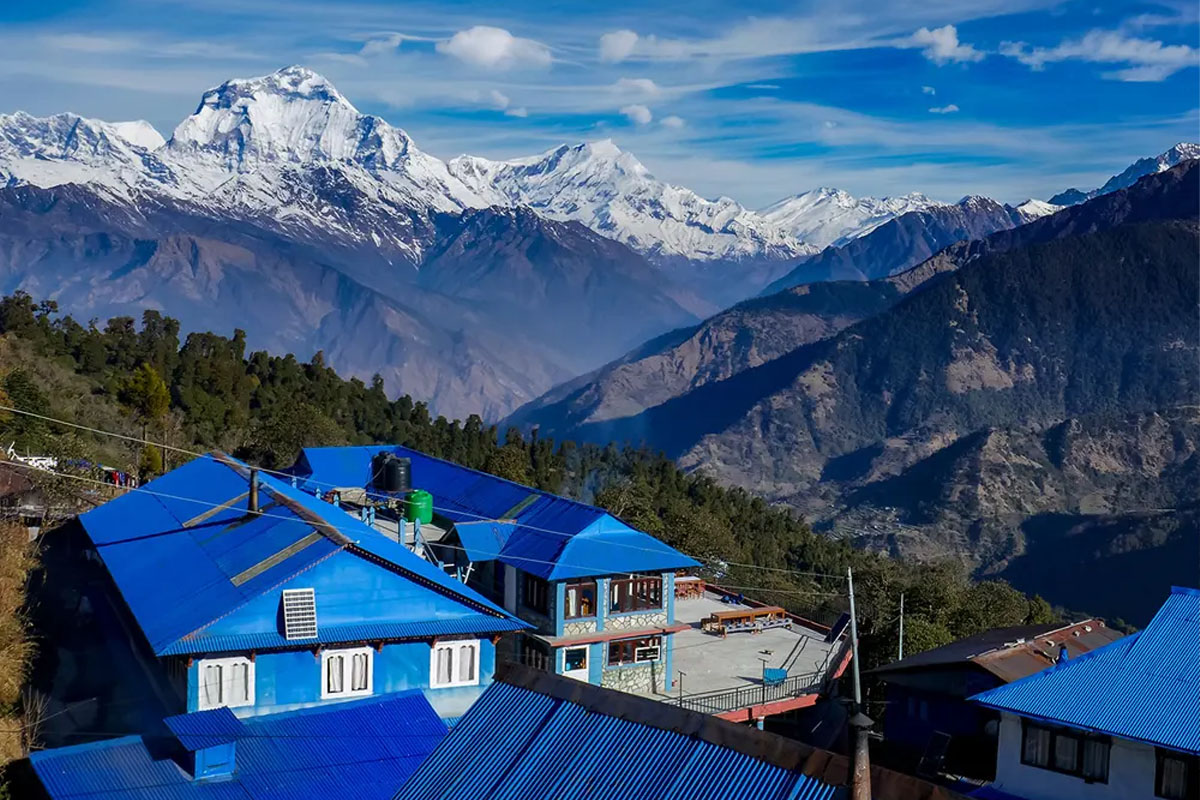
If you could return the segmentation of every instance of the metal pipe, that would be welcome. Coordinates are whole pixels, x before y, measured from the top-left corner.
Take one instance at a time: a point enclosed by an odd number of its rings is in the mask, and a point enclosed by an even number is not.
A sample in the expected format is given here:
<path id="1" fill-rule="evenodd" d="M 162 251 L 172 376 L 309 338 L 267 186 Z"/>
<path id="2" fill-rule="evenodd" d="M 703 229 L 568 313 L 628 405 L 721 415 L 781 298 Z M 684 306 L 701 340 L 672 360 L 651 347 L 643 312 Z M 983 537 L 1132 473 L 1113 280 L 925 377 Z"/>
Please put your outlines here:
<path id="1" fill-rule="evenodd" d="M 259 489 L 258 468 L 251 468 L 249 475 L 249 512 L 254 513 L 259 513 Z"/>

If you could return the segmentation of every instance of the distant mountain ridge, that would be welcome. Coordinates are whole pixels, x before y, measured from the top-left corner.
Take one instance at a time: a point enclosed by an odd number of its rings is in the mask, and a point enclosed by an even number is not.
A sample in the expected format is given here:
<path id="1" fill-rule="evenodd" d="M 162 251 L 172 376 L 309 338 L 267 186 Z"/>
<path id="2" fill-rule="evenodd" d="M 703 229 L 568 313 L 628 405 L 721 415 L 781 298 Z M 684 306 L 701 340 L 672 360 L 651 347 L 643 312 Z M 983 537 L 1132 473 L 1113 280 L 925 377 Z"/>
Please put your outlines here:
<path id="1" fill-rule="evenodd" d="M 1078 204 L 1094 197 L 1128 187 L 1146 175 L 1164 171 L 1185 161 L 1200 158 L 1200 144 L 1181 142 L 1157 156 L 1139 159 L 1120 173 L 1112 177 L 1100 188 L 1085 192 L 1075 188 L 1069 189 L 1050 198 L 1048 202 L 1052 204 L 1062 206 Z"/>
<path id="2" fill-rule="evenodd" d="M 984 256 L 1129 223 L 1168 219 L 1189 219 L 1200 210 L 1188 184 L 1190 172 L 1177 170 L 1018 227 L 993 233 L 985 238 L 953 244 L 915 267 L 892 276 L 868 282 L 835 281 L 806 284 L 736 305 L 693 327 L 676 331 L 647 343 L 604 367 L 557 387 L 516 411 L 507 421 L 522 427 L 539 426 L 547 436 L 605 441 L 612 436 L 629 435 L 620 422 L 695 389 L 765 363 L 803 345 L 825 339 L 862 320 L 877 315 L 933 279 Z"/>

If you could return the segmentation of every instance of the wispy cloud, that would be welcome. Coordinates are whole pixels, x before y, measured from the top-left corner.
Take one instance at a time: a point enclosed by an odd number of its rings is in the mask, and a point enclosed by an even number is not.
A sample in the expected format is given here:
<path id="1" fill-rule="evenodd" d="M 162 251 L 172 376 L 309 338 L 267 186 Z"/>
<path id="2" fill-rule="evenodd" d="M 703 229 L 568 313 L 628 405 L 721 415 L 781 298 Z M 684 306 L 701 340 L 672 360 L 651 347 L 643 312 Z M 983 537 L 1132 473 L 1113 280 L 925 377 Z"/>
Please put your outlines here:
<path id="1" fill-rule="evenodd" d="M 947 104 L 947 105 L 936 107 L 931 107 L 927 110 L 934 114 L 949 114 L 958 112 L 961 109 L 955 104 Z"/>
<path id="2" fill-rule="evenodd" d="M 936 89 L 931 86 L 922 86 L 922 93 L 929 95 L 936 95 Z"/>
<path id="3" fill-rule="evenodd" d="M 660 120 L 660 123 L 663 127 L 675 129 L 683 128 L 686 123 L 684 119 L 676 115 L 668 115 Z"/>
<path id="4" fill-rule="evenodd" d="M 1002 54 L 1013 58 L 1035 70 L 1041 70 L 1049 63 L 1073 60 L 1106 64 L 1124 64 L 1126 68 L 1104 73 L 1104 77 L 1123 81 L 1146 82 L 1160 81 L 1181 70 L 1200 65 L 1200 51 L 1188 45 L 1168 45 L 1161 41 L 1131 36 L 1116 30 L 1092 30 L 1081 38 L 1066 40 L 1053 48 L 1033 47 L 1021 42 L 1004 42 L 999 49 Z"/>

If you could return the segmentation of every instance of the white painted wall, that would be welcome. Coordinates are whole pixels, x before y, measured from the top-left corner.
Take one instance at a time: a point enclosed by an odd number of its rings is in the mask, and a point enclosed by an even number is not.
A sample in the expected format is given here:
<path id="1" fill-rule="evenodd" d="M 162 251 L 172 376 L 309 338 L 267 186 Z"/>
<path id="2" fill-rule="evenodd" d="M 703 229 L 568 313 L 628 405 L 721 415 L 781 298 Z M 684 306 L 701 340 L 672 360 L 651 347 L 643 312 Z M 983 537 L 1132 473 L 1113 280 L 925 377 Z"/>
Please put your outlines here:
<path id="1" fill-rule="evenodd" d="M 1021 764 L 1022 725 L 1020 716 L 1004 713 L 1001 717 L 997 757 L 995 788 L 1028 800 L 1155 800 L 1156 750 L 1150 746 L 1114 737 L 1110 751 L 1108 783 L 1087 783 L 1082 778 L 1032 766 Z"/>

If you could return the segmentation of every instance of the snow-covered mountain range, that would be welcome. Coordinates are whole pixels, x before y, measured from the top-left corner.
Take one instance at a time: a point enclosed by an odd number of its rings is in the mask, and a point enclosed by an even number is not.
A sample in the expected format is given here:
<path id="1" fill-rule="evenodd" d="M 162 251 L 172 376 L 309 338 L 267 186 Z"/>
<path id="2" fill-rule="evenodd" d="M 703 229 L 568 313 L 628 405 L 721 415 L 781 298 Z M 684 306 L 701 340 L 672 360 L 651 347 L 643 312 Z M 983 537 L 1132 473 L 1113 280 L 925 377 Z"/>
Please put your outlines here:
<path id="1" fill-rule="evenodd" d="M 493 206 L 526 207 L 549 219 L 580 222 L 600 234 L 623 243 L 660 264 L 792 261 L 853 239 L 902 214 L 940 204 L 918 193 L 892 198 L 855 198 L 837 189 L 818 189 L 788 198 L 757 212 L 727 197 L 707 199 L 688 189 L 657 180 L 637 159 L 608 140 L 559 147 L 533 157 L 501 161 L 466 155 L 445 162 L 419 150 L 409 135 L 376 116 L 360 113 L 329 81 L 305 67 L 289 67 L 263 77 L 231 80 L 206 92 L 194 113 L 181 122 L 167 141 L 144 121 L 111 123 L 65 114 L 39 119 L 21 112 L 0 116 L 0 182 L 48 187 L 84 182 L 124 201 L 184 202 L 220 217 L 241 217 L 307 238 L 319 237 L 379 249 L 391 260 L 418 264 L 424 251 L 421 232 L 432 215 Z M 356 194 L 359 204 L 351 210 L 329 199 L 335 185 Z M 746 286 L 743 295 L 762 287 Z"/>

